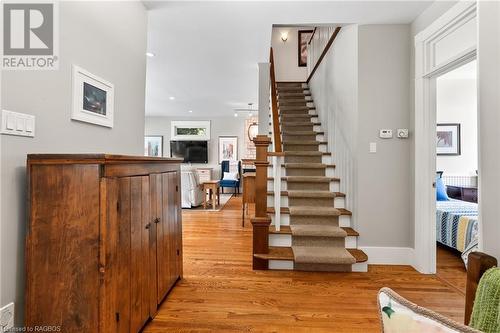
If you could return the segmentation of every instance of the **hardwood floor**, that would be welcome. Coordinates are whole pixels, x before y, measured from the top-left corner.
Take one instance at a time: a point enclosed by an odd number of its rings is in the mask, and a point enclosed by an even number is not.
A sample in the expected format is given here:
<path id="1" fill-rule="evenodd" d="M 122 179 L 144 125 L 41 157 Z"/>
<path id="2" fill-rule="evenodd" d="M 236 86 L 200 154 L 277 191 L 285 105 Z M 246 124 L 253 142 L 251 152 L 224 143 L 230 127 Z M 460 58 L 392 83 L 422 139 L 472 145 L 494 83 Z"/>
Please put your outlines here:
<path id="1" fill-rule="evenodd" d="M 439 244 L 437 246 L 437 272 L 436 276 L 451 287 L 455 289 L 460 293 L 465 296 L 466 286 L 466 280 L 467 274 L 464 263 L 461 258 L 459 252 Z"/>
<path id="2" fill-rule="evenodd" d="M 245 223 L 245 228 L 241 228 L 241 196 L 230 200 L 221 212 L 183 211 L 184 262 L 184 279 L 177 284 L 161 307 L 156 318 L 147 325 L 144 332 L 299 332 L 380 332 L 376 296 L 379 289 L 384 286 L 389 287 L 415 303 L 429 308 L 458 321 L 463 322 L 464 296 L 434 275 L 423 275 L 406 266 L 390 266 L 370 265 L 368 273 L 321 273 L 274 271 L 253 271 L 251 267 L 251 248 L 252 236 L 250 223 Z"/>

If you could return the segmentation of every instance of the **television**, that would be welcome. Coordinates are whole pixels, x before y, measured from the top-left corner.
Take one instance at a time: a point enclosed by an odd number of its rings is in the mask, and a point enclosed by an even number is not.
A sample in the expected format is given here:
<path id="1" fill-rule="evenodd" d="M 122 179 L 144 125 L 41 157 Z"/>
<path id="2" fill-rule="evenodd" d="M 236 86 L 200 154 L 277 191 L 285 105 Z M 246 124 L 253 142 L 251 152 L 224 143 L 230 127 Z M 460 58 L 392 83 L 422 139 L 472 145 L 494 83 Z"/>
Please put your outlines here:
<path id="1" fill-rule="evenodd" d="M 176 158 L 183 158 L 183 163 L 208 163 L 208 141 L 170 141 L 170 156 Z"/>

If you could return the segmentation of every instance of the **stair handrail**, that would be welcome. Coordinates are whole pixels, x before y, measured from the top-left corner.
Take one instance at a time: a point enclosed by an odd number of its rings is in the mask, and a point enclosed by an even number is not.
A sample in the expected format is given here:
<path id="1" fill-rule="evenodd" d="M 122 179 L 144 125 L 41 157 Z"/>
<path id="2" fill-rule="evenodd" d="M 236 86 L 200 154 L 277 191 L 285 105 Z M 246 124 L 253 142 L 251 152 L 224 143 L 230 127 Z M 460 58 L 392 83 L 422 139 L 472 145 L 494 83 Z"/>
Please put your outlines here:
<path id="1" fill-rule="evenodd" d="M 270 79 L 271 101 L 272 122 L 273 136 L 273 144 L 274 152 L 282 152 L 283 150 L 281 138 L 281 134 L 279 120 L 278 107 L 278 103 L 276 87 L 275 69 L 274 62 L 273 49 L 271 46 L 270 51 Z"/>

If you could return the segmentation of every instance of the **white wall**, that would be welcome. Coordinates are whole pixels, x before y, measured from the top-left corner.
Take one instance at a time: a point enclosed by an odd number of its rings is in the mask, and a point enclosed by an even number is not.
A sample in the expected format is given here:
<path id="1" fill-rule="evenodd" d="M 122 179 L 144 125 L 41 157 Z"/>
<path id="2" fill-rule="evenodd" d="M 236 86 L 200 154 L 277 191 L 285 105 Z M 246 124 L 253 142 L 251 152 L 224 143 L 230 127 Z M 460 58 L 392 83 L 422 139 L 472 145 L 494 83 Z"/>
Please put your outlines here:
<path id="1" fill-rule="evenodd" d="M 307 78 L 307 67 L 298 67 L 298 30 L 311 30 L 314 28 L 308 27 L 273 27 L 272 32 L 271 44 L 273 48 L 275 66 L 276 80 L 279 81 L 305 81 Z M 288 32 L 288 38 L 286 42 L 281 41 L 281 36 L 282 32 Z"/>
<path id="2" fill-rule="evenodd" d="M 354 220 L 358 211 L 355 206 L 356 188 L 356 173 L 352 172 L 356 167 L 357 134 L 358 118 L 358 25 L 349 25 L 342 28 L 330 50 L 326 55 L 311 80 L 309 84 L 319 118 L 328 141 L 328 147 L 334 157 L 337 177 L 341 178 L 340 187 L 341 191 L 347 194 L 346 200 L 347 206 L 354 214 Z M 312 48 L 322 48 L 324 44 L 321 39 L 312 44 Z M 324 35 L 321 31 L 317 32 L 318 36 Z"/>
<path id="3" fill-rule="evenodd" d="M 410 79 L 410 25 L 350 25 L 342 27 L 335 41 L 311 81 L 310 86 L 323 128 L 328 134 L 329 148 L 333 153 L 337 176 L 341 178 L 341 190 L 346 191 L 348 208 L 353 211 L 353 226 L 360 233 L 359 245 L 363 247 L 413 247 L 410 208 L 410 141 L 397 139 L 383 140 L 378 138 L 378 130 L 384 128 L 408 128 L 410 119 L 409 89 Z M 377 154 L 369 153 L 369 142 L 376 142 L 378 146 Z"/>
<path id="4" fill-rule="evenodd" d="M 2 108 L 36 115 L 36 138 L 2 136 L 1 233 L 1 289 L 0 306 L 12 301 L 16 303 L 17 324 L 21 324 L 24 305 L 24 249 L 27 218 L 26 211 L 26 153 L 83 153 L 100 152 L 133 154 L 142 155 L 143 151 L 146 32 L 147 17 L 142 2 L 60 2 L 60 68 L 56 71 L 6 71 L 2 73 Z M 115 116 L 113 129 L 70 120 L 71 104 L 72 64 L 76 64 L 93 73 L 113 83 L 115 87 Z"/>
<path id="5" fill-rule="evenodd" d="M 500 207 L 499 203 L 500 173 L 500 146 L 498 138 L 498 124 L 500 124 L 500 43 L 500 2 L 494 2 L 478 1 L 478 100 L 479 114 L 478 118 L 479 130 L 479 195 L 481 230 L 482 235 L 481 239 L 483 251 L 500 259 L 500 244 L 499 240 L 500 230 Z"/>
<path id="6" fill-rule="evenodd" d="M 244 158 L 244 145 L 245 125 L 245 117 L 240 116 L 204 118 L 205 117 L 189 117 L 146 117 L 145 124 L 145 135 L 163 135 L 164 156 L 170 157 L 171 123 L 171 121 L 184 120 L 193 120 L 191 121 L 207 120 L 211 120 L 211 139 L 209 143 L 209 159 L 208 164 L 190 164 L 194 167 L 208 167 L 213 168 L 213 172 L 212 176 L 215 180 L 220 174 L 220 166 L 218 162 L 218 136 L 238 136 L 238 159 Z"/>
<path id="7" fill-rule="evenodd" d="M 461 155 L 455 156 L 448 156 L 438 155 L 436 158 L 436 166 L 437 170 L 442 171 L 449 175 L 475 175 L 478 163 L 477 118 L 477 87 L 475 79 L 469 79 L 449 78 L 449 75 L 445 75 L 437 79 L 437 123 L 460 123 L 461 127 Z"/>

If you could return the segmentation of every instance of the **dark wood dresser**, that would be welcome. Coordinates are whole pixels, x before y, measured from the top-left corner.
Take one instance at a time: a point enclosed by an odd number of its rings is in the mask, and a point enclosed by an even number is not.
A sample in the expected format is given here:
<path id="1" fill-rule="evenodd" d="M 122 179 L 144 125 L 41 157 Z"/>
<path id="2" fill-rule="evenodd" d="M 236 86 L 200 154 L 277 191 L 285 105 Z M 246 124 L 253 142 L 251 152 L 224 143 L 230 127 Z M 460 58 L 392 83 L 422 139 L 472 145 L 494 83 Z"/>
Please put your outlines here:
<path id="1" fill-rule="evenodd" d="M 169 291 L 182 276 L 182 239 L 180 193 L 180 159 L 172 159 L 98 154 L 94 155 L 28 155 L 27 165 L 28 179 L 28 208 L 29 220 L 26 243 L 26 326 L 59 326 L 60 332 L 134 332 L 139 332 L 147 321 L 155 315 L 158 307 Z"/>
<path id="2" fill-rule="evenodd" d="M 471 187 L 448 186 L 447 187 L 446 185 L 447 191 L 447 195 L 451 198 L 464 201 L 470 202 L 477 203 L 478 194 L 477 192 L 477 188 Z"/>

